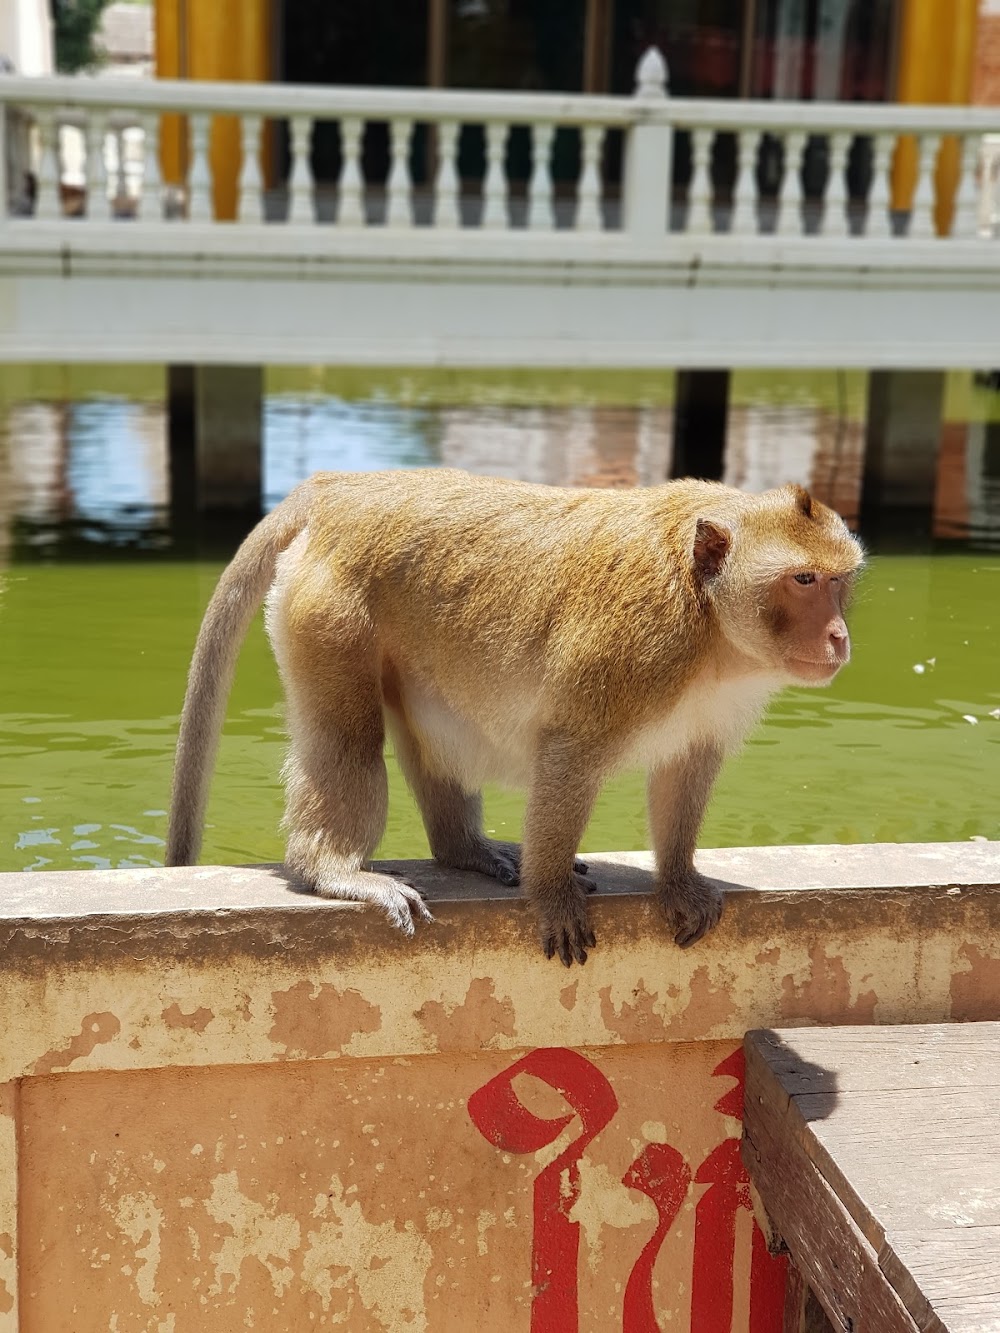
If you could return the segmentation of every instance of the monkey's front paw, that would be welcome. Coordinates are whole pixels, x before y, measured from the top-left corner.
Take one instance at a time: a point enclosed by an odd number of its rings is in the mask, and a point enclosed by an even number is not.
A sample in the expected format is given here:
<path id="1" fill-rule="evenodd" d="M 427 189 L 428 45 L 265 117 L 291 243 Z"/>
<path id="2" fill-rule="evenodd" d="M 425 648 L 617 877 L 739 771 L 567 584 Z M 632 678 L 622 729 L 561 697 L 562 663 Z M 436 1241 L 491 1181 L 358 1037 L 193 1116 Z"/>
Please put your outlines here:
<path id="1" fill-rule="evenodd" d="M 581 965 L 587 961 L 587 949 L 595 946 L 596 938 L 588 920 L 585 894 L 593 887 L 578 874 L 574 874 L 566 892 L 560 895 L 558 902 L 543 901 L 540 910 L 540 935 L 545 956 L 550 959 L 557 954 L 565 966 L 570 967 L 574 960 Z"/>
<path id="2" fill-rule="evenodd" d="M 713 883 L 692 869 L 681 876 L 674 877 L 660 888 L 657 895 L 660 905 L 675 932 L 675 941 L 682 949 L 693 945 L 719 922 L 724 904 L 723 892 Z"/>

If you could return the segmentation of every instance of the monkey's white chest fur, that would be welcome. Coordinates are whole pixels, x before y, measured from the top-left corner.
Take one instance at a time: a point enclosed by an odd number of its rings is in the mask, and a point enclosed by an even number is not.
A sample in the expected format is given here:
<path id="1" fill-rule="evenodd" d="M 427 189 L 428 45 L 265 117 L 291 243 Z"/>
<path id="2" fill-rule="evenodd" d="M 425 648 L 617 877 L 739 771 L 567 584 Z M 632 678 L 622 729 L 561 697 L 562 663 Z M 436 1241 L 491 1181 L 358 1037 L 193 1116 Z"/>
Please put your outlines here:
<path id="1" fill-rule="evenodd" d="M 739 748 L 749 732 L 759 720 L 770 698 L 781 686 L 781 680 L 769 675 L 720 680 L 714 672 L 706 671 L 694 680 L 667 714 L 628 738 L 615 766 L 616 770 L 650 770 L 671 762 L 696 746 L 710 745 L 730 754 Z"/>

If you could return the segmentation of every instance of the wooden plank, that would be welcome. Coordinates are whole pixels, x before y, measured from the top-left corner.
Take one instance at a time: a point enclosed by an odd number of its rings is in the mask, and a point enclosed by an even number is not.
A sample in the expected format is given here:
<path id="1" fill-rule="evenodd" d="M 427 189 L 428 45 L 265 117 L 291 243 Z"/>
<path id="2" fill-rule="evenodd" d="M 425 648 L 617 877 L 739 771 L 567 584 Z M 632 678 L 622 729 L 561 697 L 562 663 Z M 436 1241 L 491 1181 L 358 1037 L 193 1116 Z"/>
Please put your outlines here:
<path id="1" fill-rule="evenodd" d="M 796 1117 L 804 1132 L 805 1127 L 787 1094 L 760 1059 L 756 1059 L 748 1038 L 743 1159 L 767 1211 L 789 1249 L 793 1261 L 815 1293 L 838 1333 L 918 1333 L 918 1326 L 906 1310 L 879 1267 L 877 1250 L 871 1246 L 805 1150 L 802 1134 L 788 1134 L 786 1121 Z"/>
<path id="2" fill-rule="evenodd" d="M 1000 1333 L 1000 1226 L 982 1226 L 932 1232 L 908 1231 L 890 1233 L 879 1257 L 880 1266 L 921 1327 L 934 1328 L 937 1322 L 951 1333 Z"/>
<path id="3" fill-rule="evenodd" d="M 789 1265 L 783 1319 L 782 1333 L 834 1333 L 834 1327 L 817 1298 L 794 1265 Z"/>
<path id="4" fill-rule="evenodd" d="M 923 1333 L 1000 1333 L 1000 1162 L 994 1128 L 1000 1117 L 1000 1023 L 953 1027 L 809 1030 L 804 1032 L 747 1034 L 747 1137 L 766 1132 L 788 1162 L 805 1158 L 873 1253 L 884 1280 Z M 764 1205 L 798 1263 L 801 1259 L 764 1179 L 757 1179 L 745 1148 L 749 1168 Z M 816 1286 L 828 1309 L 830 1294 Z M 813 1205 L 799 1200 L 800 1214 Z"/>
<path id="5" fill-rule="evenodd" d="M 873 1028 L 812 1028 L 780 1033 L 757 1031 L 750 1034 L 766 1063 L 790 1095 L 953 1087 L 956 1080 L 982 1087 L 1000 1087 L 1000 1022 L 979 1022 L 955 1026 L 939 1024 Z"/>

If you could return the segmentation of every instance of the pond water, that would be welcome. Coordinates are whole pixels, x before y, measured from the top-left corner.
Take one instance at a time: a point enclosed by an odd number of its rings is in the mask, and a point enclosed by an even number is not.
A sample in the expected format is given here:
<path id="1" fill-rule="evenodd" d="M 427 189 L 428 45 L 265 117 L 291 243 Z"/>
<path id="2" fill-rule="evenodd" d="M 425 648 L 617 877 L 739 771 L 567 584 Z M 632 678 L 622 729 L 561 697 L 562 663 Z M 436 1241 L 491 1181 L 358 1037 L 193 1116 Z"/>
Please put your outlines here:
<path id="1" fill-rule="evenodd" d="M 161 862 L 173 745 L 187 664 L 200 616 L 222 564 L 218 557 L 181 558 L 165 512 L 168 485 L 162 372 L 123 368 L 45 369 L 0 372 L 0 660 L 0 869 L 143 865 Z M 741 755 L 726 765 L 700 840 L 705 845 L 1000 838 L 1000 506 L 991 451 L 997 407 L 964 377 L 948 385 L 952 429 L 942 450 L 935 530 L 963 540 L 873 556 L 852 613 L 855 659 L 827 691 L 789 690 L 777 700 Z M 276 371 L 269 373 L 265 425 L 265 493 L 270 504 L 316 468 L 454 465 L 563 483 L 639 485 L 666 477 L 671 447 L 672 384 L 657 376 L 379 377 Z M 731 393 L 726 479 L 755 488 L 793 478 L 833 497 L 848 516 L 857 511 L 864 375 L 758 376 L 747 371 Z M 244 648 L 214 780 L 203 858 L 214 863 L 280 859 L 282 713 L 277 675 L 259 623 Z M 638 849 L 647 845 L 642 778 L 627 775 L 607 787 L 583 842 L 590 849 Z M 390 813 L 382 855 L 426 855 L 426 841 L 413 803 L 390 759 Z M 519 794 L 487 792 L 487 828 L 516 838 L 522 807 Z"/>

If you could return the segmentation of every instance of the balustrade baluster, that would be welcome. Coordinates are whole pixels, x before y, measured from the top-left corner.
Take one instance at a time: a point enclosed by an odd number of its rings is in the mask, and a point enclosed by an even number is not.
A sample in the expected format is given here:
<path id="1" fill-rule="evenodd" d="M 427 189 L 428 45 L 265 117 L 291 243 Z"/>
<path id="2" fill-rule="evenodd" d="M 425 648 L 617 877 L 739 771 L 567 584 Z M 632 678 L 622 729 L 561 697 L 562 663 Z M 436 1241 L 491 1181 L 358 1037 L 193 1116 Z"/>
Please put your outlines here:
<path id="1" fill-rule="evenodd" d="M 459 183 L 456 164 L 456 156 L 459 128 L 456 121 L 443 121 L 437 125 L 437 168 L 435 188 L 434 226 L 440 228 L 452 228 L 461 226 L 459 195 Z"/>
<path id="2" fill-rule="evenodd" d="M 527 217 L 527 228 L 533 230 L 551 229 L 555 224 L 551 170 L 551 153 L 555 128 L 552 123 L 542 123 L 531 126 L 533 163 L 529 189 Z"/>
<path id="3" fill-rule="evenodd" d="M 159 152 L 160 128 L 160 116 L 156 113 L 147 112 L 142 114 L 143 144 L 143 170 L 137 207 L 138 214 L 146 221 L 160 222 L 164 220 L 163 214 L 162 185 Z"/>
<path id="4" fill-rule="evenodd" d="M 894 134 L 879 133 L 874 139 L 871 186 L 869 192 L 865 232 L 869 237 L 883 238 L 892 236 L 890 181 L 891 165 L 897 139 Z"/>
<path id="5" fill-rule="evenodd" d="M 692 235 L 714 232 L 713 203 L 713 188 L 711 178 L 711 160 L 715 131 L 710 128 L 701 127 L 692 130 L 692 174 L 688 192 L 688 203 L 686 231 Z"/>
<path id="6" fill-rule="evenodd" d="M 758 192 L 756 171 L 759 145 L 761 136 L 759 131 L 741 131 L 738 136 L 739 170 L 734 188 L 732 217 L 730 230 L 737 234 L 756 234 L 758 227 L 757 206 Z"/>
<path id="7" fill-rule="evenodd" d="M 783 173 L 779 199 L 778 233 L 782 235 L 801 235 L 803 231 L 802 203 L 803 195 L 801 172 L 802 160 L 806 139 L 805 133 L 801 131 L 791 131 L 785 135 L 783 142 Z"/>
<path id="8" fill-rule="evenodd" d="M 287 221 L 291 224 L 311 223 L 315 220 L 313 202 L 313 187 L 310 154 L 312 121 L 310 116 L 294 116 L 291 122 L 291 163 L 288 186 L 289 199 Z"/>
<path id="9" fill-rule="evenodd" d="M 198 112 L 190 116 L 191 158 L 188 175 L 188 193 L 187 216 L 189 221 L 211 221 L 213 216 L 212 195 L 212 180 L 208 156 L 208 145 L 211 117 L 208 113 Z"/>
<path id="10" fill-rule="evenodd" d="M 851 139 L 849 134 L 838 132 L 832 135 L 830 141 L 830 165 L 825 194 L 825 201 L 819 230 L 831 236 L 845 236 L 850 234 L 849 220 L 847 212 L 848 194 L 846 179 L 846 168 Z"/>
<path id="11" fill-rule="evenodd" d="M 508 128 L 503 122 L 488 122 L 486 126 L 486 152 L 487 164 L 483 187 L 480 226 L 486 229 L 501 229 L 507 226 L 506 207 L 506 180 L 503 163 L 503 157 Z"/>
<path id="12" fill-rule="evenodd" d="M 410 195 L 409 148 L 412 126 L 410 120 L 393 120 L 390 124 L 390 140 L 391 164 L 386 187 L 385 225 L 395 227 L 411 227 L 413 223 Z"/>
<path id="13" fill-rule="evenodd" d="M 977 133 L 962 136 L 959 163 L 959 176 L 950 235 L 956 239 L 977 239 L 979 232 L 979 194 L 978 185 L 981 156 L 981 137 Z"/>
<path id="14" fill-rule="evenodd" d="M 337 225 L 342 226 L 363 226 L 365 222 L 363 197 L 364 185 L 360 164 L 360 152 L 363 124 L 359 118 L 345 117 L 340 122 L 342 165 L 338 186 Z"/>
<path id="15" fill-rule="evenodd" d="M 115 202 L 127 200 L 128 196 L 128 185 L 126 165 L 126 147 L 125 128 L 119 124 L 114 131 L 114 137 L 116 157 L 115 188 Z"/>
<path id="16" fill-rule="evenodd" d="M 87 113 L 84 127 L 85 159 L 86 220 L 93 222 L 104 218 L 105 209 L 108 205 L 105 172 L 104 150 L 105 142 L 105 117 L 103 113 L 95 110 Z"/>
<path id="17" fill-rule="evenodd" d="M 582 132 L 582 166 L 578 187 L 578 203 L 575 223 L 577 231 L 598 231 L 602 229 L 601 201 L 601 180 L 600 165 L 606 127 L 598 125 L 586 125 Z"/>
<path id="18" fill-rule="evenodd" d="M 934 176 L 937 156 L 940 143 L 940 134 L 926 134 L 919 137 L 919 146 L 916 187 L 912 204 L 908 233 L 910 237 L 921 239 L 934 238 L 936 234 L 934 215 L 936 193 Z"/>
<path id="19" fill-rule="evenodd" d="M 241 121 L 241 149 L 242 157 L 238 188 L 238 200 L 237 221 L 242 224 L 261 223 L 264 219 L 263 204 L 262 175 L 260 167 L 260 154 L 263 119 L 260 115 L 244 115 Z"/>
<path id="20" fill-rule="evenodd" d="M 59 128 L 53 111 L 46 108 L 39 112 L 37 122 L 41 153 L 36 185 L 35 217 L 41 220 L 49 220 L 61 217 Z"/>

